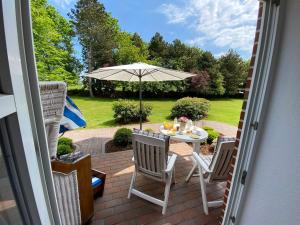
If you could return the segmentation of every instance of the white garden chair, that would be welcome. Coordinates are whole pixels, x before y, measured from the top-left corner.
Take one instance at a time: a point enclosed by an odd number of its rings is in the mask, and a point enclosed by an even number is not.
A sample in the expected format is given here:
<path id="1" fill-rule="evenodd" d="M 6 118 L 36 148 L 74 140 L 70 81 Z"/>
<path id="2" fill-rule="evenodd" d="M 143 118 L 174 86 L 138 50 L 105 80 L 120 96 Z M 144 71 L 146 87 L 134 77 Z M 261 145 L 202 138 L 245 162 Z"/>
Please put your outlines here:
<path id="1" fill-rule="evenodd" d="M 204 211 L 207 216 L 208 214 L 208 207 L 217 207 L 223 205 L 223 200 L 212 201 L 208 202 L 206 194 L 206 184 L 211 183 L 223 182 L 227 180 L 229 174 L 230 168 L 230 163 L 233 155 L 235 139 L 233 138 L 228 138 L 220 137 L 215 148 L 214 155 L 210 156 L 199 154 L 195 153 L 197 152 L 193 152 L 193 156 L 196 163 L 195 165 L 198 166 L 202 198 Z"/>
<path id="2" fill-rule="evenodd" d="M 177 155 L 168 156 L 169 146 L 169 137 L 164 135 L 151 133 L 138 130 L 134 130 L 132 141 L 133 145 L 133 151 L 134 155 L 133 159 L 135 166 L 129 190 L 128 197 L 129 199 L 132 193 L 133 194 L 146 200 L 163 207 L 162 214 L 165 214 L 168 202 L 170 188 L 172 181 L 172 177 L 175 169 L 174 167 Z M 135 188 L 135 185 L 137 173 L 141 174 L 147 178 L 151 179 L 165 183 L 164 200 L 157 199 L 140 191 Z"/>

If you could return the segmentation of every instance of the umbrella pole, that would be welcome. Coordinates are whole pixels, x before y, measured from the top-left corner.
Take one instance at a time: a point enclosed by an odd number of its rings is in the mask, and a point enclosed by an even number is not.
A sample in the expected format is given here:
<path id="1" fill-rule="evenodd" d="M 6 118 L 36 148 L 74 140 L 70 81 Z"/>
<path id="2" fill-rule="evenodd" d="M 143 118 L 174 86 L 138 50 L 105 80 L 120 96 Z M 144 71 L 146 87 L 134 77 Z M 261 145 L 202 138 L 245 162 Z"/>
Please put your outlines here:
<path id="1" fill-rule="evenodd" d="M 138 72 L 140 73 L 139 76 L 139 93 L 140 109 L 140 130 L 142 130 L 142 89 L 141 76 L 142 78 L 141 74 L 141 70 Z"/>

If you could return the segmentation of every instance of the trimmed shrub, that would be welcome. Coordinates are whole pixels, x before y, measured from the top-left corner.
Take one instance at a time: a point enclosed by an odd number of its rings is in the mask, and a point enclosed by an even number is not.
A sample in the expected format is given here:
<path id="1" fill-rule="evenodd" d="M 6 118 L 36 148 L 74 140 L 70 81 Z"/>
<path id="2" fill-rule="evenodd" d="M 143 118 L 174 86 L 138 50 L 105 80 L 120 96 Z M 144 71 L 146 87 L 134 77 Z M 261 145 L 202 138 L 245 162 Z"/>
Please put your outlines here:
<path id="1" fill-rule="evenodd" d="M 59 137 L 58 144 L 59 145 L 70 145 L 71 147 L 72 143 L 72 139 L 65 137 L 61 137 L 60 139 Z"/>
<path id="2" fill-rule="evenodd" d="M 113 139 L 113 143 L 117 146 L 125 147 L 132 143 L 132 130 L 131 130 L 127 128 L 119 128 L 114 135 Z"/>
<path id="3" fill-rule="evenodd" d="M 184 116 L 192 120 L 199 120 L 207 116 L 209 109 L 210 105 L 209 101 L 203 98 L 190 97 L 186 97 L 184 98 L 178 99 L 173 107 L 172 106 L 171 112 L 171 116 L 172 118 Z"/>
<path id="4" fill-rule="evenodd" d="M 71 145 L 61 144 L 59 146 L 58 144 L 57 151 L 57 157 L 61 156 L 62 155 L 68 154 L 73 152 L 73 147 L 72 149 Z"/>
<path id="5" fill-rule="evenodd" d="M 62 138 L 59 138 L 58 142 L 57 151 L 57 157 L 61 156 L 62 155 L 72 153 L 74 151 L 72 143 L 73 142 L 72 139 L 64 137 L 60 137 Z"/>
<path id="6" fill-rule="evenodd" d="M 139 121 L 140 116 L 140 112 L 139 103 L 135 101 L 131 100 L 121 99 L 113 103 L 113 105 L 114 117 L 116 121 L 117 122 L 122 123 L 126 123 L 135 122 Z M 150 115 L 152 110 L 152 106 L 143 103 L 142 112 L 142 121 L 146 121 L 148 116 Z"/>
<path id="7" fill-rule="evenodd" d="M 217 131 L 210 127 L 203 127 L 204 130 L 208 133 L 208 137 L 206 142 L 208 143 L 206 144 L 210 144 L 208 145 L 212 144 L 215 139 L 218 138 L 219 134 L 220 135 Z"/>

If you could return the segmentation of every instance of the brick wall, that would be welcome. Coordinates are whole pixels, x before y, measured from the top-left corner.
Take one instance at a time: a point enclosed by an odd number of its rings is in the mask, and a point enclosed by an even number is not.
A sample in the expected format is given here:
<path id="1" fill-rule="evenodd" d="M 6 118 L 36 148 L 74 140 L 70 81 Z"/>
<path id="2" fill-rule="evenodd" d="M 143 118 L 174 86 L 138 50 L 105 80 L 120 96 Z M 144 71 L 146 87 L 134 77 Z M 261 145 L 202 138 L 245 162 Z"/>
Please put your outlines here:
<path id="1" fill-rule="evenodd" d="M 245 112 L 247 104 L 247 100 L 249 95 L 249 91 L 252 79 L 253 72 L 253 68 L 255 61 L 259 38 L 261 25 L 261 21 L 263 9 L 263 4 L 261 1 L 259 4 L 258 17 L 257 21 L 255 37 L 253 46 L 252 55 L 250 63 L 250 66 L 248 74 L 246 87 L 244 96 L 244 100 L 241 113 L 240 114 L 240 119 L 237 132 L 235 146 L 234 155 L 231 163 L 231 167 L 230 174 L 228 178 L 224 197 L 224 200 L 222 212 L 223 214 L 220 219 L 220 225 L 222 222 L 225 210 L 227 203 L 230 187 L 231 185 L 232 175 L 234 168 L 236 160 L 237 151 L 239 146 L 240 138 L 242 130 L 244 120 Z"/>

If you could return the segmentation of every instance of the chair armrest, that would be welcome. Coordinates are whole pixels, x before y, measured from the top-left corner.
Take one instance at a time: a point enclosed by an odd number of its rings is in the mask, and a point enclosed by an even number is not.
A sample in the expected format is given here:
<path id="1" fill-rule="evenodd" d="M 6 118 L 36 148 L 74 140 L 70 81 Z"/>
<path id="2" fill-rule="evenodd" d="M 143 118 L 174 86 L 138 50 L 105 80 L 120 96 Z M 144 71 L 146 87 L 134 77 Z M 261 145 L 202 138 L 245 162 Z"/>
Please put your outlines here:
<path id="1" fill-rule="evenodd" d="M 96 177 L 100 179 L 105 179 L 106 178 L 106 174 L 103 172 L 99 171 L 95 169 L 91 169 L 92 173 L 92 176 Z"/>
<path id="2" fill-rule="evenodd" d="M 207 172 L 212 172 L 206 164 L 200 157 L 196 152 L 193 152 L 193 156 L 196 161 L 196 162 L 198 165 L 199 166 L 204 170 Z"/>
<path id="3" fill-rule="evenodd" d="M 167 173 L 169 173 L 173 170 L 177 156 L 176 154 L 173 154 L 168 161 L 167 168 L 165 171 Z"/>

